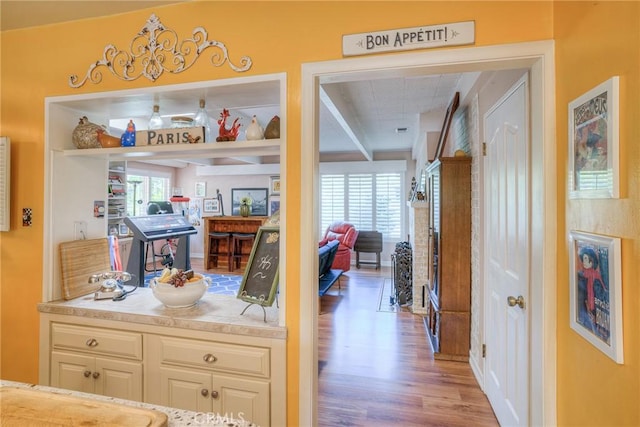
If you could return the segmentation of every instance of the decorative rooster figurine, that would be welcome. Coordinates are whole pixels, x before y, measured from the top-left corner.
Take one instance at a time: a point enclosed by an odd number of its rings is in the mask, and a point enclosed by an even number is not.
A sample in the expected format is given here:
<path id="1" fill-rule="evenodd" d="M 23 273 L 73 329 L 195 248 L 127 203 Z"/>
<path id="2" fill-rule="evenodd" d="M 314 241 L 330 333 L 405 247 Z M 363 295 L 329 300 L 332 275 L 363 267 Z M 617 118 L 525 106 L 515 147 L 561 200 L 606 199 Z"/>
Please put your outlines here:
<path id="1" fill-rule="evenodd" d="M 227 129 L 226 125 L 226 121 L 230 114 L 227 109 L 223 109 L 223 112 L 220 114 L 221 118 L 217 120 L 219 127 L 219 135 L 215 140 L 219 142 L 224 141 L 235 141 L 238 135 L 239 131 L 240 123 L 238 123 L 239 118 L 235 118 L 230 129 Z"/>

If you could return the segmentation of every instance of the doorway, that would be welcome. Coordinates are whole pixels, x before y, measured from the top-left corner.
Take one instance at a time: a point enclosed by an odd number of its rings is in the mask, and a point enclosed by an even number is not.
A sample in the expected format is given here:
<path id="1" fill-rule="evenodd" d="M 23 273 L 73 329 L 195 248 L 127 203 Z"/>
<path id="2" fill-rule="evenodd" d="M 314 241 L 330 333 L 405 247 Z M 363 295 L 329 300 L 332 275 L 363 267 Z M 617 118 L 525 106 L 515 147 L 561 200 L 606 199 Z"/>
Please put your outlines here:
<path id="1" fill-rule="evenodd" d="M 405 72 L 429 74 L 494 70 L 518 68 L 528 69 L 531 75 L 532 132 L 531 175 L 531 192 L 542 195 L 542 202 L 532 207 L 531 218 L 532 246 L 537 250 L 531 251 L 529 263 L 538 267 L 531 274 L 532 291 L 530 295 L 531 323 L 540 326 L 531 332 L 530 349 L 541 349 L 532 355 L 529 374 L 531 394 L 529 424 L 546 424 L 555 422 L 555 302 L 553 297 L 556 279 L 555 252 L 555 229 L 556 205 L 554 144 L 553 43 L 545 41 L 498 46 L 447 50 L 431 52 L 338 60 L 302 65 L 302 141 L 306 141 L 301 150 L 301 185 L 304 190 L 301 196 L 301 230 L 318 230 L 318 119 L 319 85 L 322 80 L 348 74 L 401 73 Z M 300 336 L 305 337 L 300 346 L 300 372 L 299 383 L 300 425 L 315 425 L 317 418 L 317 373 L 318 311 L 316 290 L 311 287 L 302 287 L 300 291 Z M 300 233 L 301 247 L 300 283 L 314 283 L 313 271 L 317 271 L 317 234 L 313 233 Z"/>

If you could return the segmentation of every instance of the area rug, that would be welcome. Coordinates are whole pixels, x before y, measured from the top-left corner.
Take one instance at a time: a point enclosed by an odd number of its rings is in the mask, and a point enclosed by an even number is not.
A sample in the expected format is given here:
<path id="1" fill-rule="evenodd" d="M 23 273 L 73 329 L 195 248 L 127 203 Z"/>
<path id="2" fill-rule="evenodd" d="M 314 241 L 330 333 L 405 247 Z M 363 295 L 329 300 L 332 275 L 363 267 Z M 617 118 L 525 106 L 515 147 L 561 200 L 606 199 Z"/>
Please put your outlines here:
<path id="1" fill-rule="evenodd" d="M 211 280 L 211 284 L 207 291 L 208 293 L 224 295 L 229 295 L 236 296 L 242 280 L 243 276 L 239 275 L 213 274 L 202 274 Z M 154 273 L 145 276 L 145 286 L 148 286 L 149 282 L 154 276 Z"/>
<path id="2" fill-rule="evenodd" d="M 377 311 L 380 312 L 386 312 L 395 313 L 401 311 L 400 306 L 396 303 L 392 303 L 391 299 L 394 294 L 393 285 L 391 278 L 385 278 L 381 286 L 380 291 L 380 296 Z"/>

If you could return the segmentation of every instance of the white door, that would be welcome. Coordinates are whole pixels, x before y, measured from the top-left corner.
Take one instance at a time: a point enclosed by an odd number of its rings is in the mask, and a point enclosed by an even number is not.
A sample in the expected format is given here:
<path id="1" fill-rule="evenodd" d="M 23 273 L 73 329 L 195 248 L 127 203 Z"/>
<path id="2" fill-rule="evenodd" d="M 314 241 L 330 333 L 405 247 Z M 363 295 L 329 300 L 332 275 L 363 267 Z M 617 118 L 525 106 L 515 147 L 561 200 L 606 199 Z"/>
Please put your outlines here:
<path id="1" fill-rule="evenodd" d="M 486 321 L 486 361 L 485 390 L 500 424 L 504 426 L 527 426 L 529 417 L 529 340 L 527 304 L 529 293 L 529 171 L 528 86 L 528 80 L 526 74 L 484 116 L 484 139 L 486 143 L 485 170 L 485 218 L 486 241 L 485 245 Z"/>

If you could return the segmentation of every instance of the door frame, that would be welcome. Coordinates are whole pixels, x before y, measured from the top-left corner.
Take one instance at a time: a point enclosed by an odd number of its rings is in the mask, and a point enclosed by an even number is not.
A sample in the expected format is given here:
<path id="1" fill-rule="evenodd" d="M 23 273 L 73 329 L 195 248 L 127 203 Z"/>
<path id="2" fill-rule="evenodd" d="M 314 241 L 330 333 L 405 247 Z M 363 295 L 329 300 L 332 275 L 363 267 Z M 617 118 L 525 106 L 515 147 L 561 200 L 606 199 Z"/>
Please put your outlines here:
<path id="1" fill-rule="evenodd" d="M 378 76 L 382 73 L 421 75 L 457 72 L 484 71 L 520 68 L 530 70 L 531 130 L 531 193 L 543 201 L 531 206 L 531 294 L 530 299 L 531 325 L 540 325 L 530 331 L 530 348 L 537 351 L 531 355 L 530 372 L 529 424 L 534 425 L 556 425 L 556 278 L 557 183 L 556 176 L 554 44 L 552 40 L 539 41 L 492 46 L 448 49 L 416 53 L 381 55 L 302 64 L 301 95 L 301 142 L 300 164 L 301 178 L 300 217 L 300 285 L 317 283 L 317 260 L 319 188 L 319 81 L 345 81 L 356 75 L 362 79 L 368 74 Z M 299 320 L 299 425 L 317 425 L 318 373 L 318 302 L 316 286 L 300 286 Z"/>

